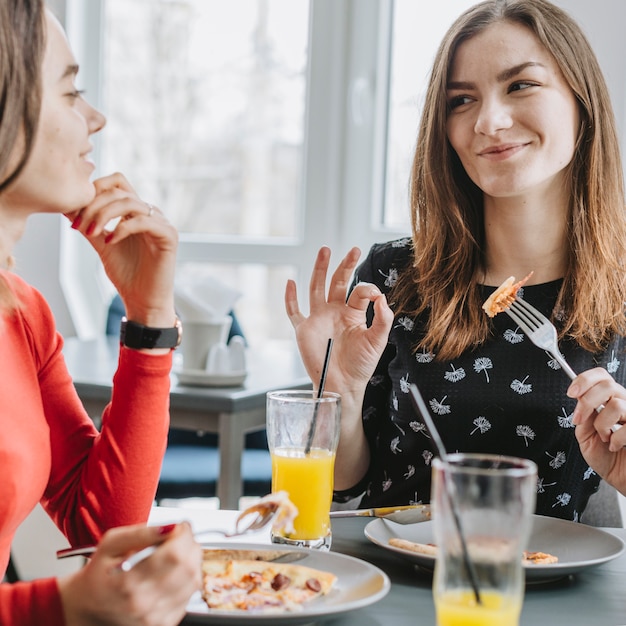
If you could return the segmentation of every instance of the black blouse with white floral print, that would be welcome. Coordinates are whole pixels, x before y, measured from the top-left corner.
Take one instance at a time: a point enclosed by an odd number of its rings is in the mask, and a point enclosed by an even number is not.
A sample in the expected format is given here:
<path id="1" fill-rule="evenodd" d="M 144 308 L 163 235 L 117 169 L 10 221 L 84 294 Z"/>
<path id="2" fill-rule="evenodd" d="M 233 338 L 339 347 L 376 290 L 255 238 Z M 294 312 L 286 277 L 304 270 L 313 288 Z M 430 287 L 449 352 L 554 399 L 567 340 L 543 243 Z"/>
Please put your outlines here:
<path id="1" fill-rule="evenodd" d="M 434 355 L 424 351 L 414 352 L 420 320 L 400 315 L 394 321 L 387 347 L 366 390 L 363 409 L 364 428 L 372 451 L 370 468 L 362 481 L 352 489 L 335 493 L 334 501 L 341 502 L 365 492 L 360 505 L 366 507 L 428 502 L 430 498 L 431 461 L 435 451 L 425 426 L 413 409 L 408 392 L 410 383 L 416 384 L 429 407 L 447 451 L 488 452 L 530 458 L 538 464 L 537 513 L 578 521 L 590 496 L 597 490 L 601 478 L 587 465 L 580 452 L 570 418 L 576 403 L 565 394 L 571 381 L 551 356 L 534 345 L 506 314 L 493 319 L 495 332 L 489 341 L 449 362 L 434 361 Z M 411 266 L 412 255 L 410 239 L 403 239 L 374 246 L 356 272 L 355 281 L 372 282 L 386 294 L 404 269 Z M 568 340 L 561 342 L 560 349 L 574 370 L 579 372 L 597 366 L 605 367 L 622 386 L 626 383 L 624 360 L 625 339 L 619 336 L 602 354 L 590 354 Z M 523 288 L 523 297 L 548 316 L 553 311 L 561 280 Z M 494 288 L 484 287 L 485 300 Z"/>

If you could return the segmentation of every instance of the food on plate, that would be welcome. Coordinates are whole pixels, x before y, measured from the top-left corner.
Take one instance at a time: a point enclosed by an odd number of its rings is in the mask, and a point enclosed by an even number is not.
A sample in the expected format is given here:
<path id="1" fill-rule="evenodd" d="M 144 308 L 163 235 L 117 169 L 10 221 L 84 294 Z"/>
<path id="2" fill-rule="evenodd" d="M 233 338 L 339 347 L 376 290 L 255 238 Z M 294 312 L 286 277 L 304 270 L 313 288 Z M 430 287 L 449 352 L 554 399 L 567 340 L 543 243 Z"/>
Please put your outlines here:
<path id="1" fill-rule="evenodd" d="M 247 508 L 241 513 L 237 519 L 237 525 L 244 518 L 252 514 L 256 514 L 262 517 L 268 513 L 268 512 L 276 511 L 272 521 L 272 529 L 276 532 L 281 532 L 287 534 L 294 532 L 293 522 L 298 515 L 298 509 L 289 498 L 287 491 L 276 491 L 261 498 L 253 505 Z"/>
<path id="2" fill-rule="evenodd" d="M 253 560 L 211 560 L 202 561 L 203 579 L 202 596 L 209 608 L 214 610 L 243 611 L 259 613 L 283 613 L 301 611 L 305 603 L 329 593 L 336 580 L 335 574 L 296 564 L 275 563 Z"/>
<path id="3" fill-rule="evenodd" d="M 437 548 L 435 544 L 429 543 L 428 544 L 415 542 L 399 538 L 389 538 L 389 544 L 395 547 L 435 557 L 437 553 Z"/>
<path id="4" fill-rule="evenodd" d="M 508 309 L 515 299 L 517 292 L 528 280 L 532 275 L 532 270 L 526 277 L 515 283 L 515 277 L 511 276 L 504 281 L 487 299 L 482 306 L 483 309 L 490 318 Z"/>
<path id="5" fill-rule="evenodd" d="M 436 557 L 437 553 L 437 548 L 436 544 L 430 543 L 423 543 L 415 542 L 404 539 L 393 537 L 389 539 L 389 545 L 402 549 L 429 556 Z M 553 564 L 558 562 L 558 557 L 549 553 L 528 550 L 523 552 L 523 557 L 522 561 L 524 565 L 540 565 Z"/>
<path id="6" fill-rule="evenodd" d="M 554 555 L 547 553 L 539 551 L 523 551 L 523 563 L 530 565 L 538 565 L 553 564 L 558 562 L 558 557 Z"/>

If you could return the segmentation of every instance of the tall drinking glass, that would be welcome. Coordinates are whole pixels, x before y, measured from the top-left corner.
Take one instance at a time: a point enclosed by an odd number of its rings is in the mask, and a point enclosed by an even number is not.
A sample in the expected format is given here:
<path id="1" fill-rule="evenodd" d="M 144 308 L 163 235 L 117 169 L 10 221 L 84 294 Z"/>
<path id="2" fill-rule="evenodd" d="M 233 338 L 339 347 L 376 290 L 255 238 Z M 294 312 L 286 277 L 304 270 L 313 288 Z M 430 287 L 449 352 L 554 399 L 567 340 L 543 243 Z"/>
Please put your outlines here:
<path id="1" fill-rule="evenodd" d="M 283 532 L 272 531 L 272 542 L 326 550 L 330 550 L 331 540 L 330 510 L 332 498 L 334 463 L 339 436 L 340 414 L 340 395 L 326 391 L 319 399 L 316 392 L 303 390 L 289 391 L 276 391 L 267 393 L 267 434 L 272 463 L 272 492 L 285 490 L 299 512 L 294 522 L 295 532 L 287 535 Z"/>
<path id="2" fill-rule="evenodd" d="M 530 533 L 536 496 L 537 468 L 533 462 L 525 459 L 493 455 L 471 454 L 449 454 L 446 463 L 437 458 L 433 462 L 433 515 L 435 540 L 438 547 L 433 586 L 438 626 L 518 626 L 522 606 L 525 581 L 521 557 Z"/>

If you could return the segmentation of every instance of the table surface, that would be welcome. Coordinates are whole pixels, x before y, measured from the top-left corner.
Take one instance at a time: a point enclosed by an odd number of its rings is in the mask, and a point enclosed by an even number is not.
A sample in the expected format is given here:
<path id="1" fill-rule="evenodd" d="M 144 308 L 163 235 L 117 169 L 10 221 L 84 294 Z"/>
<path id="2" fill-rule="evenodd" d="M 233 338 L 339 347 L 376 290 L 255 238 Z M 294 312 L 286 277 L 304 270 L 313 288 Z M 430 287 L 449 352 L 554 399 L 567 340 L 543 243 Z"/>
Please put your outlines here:
<path id="1" fill-rule="evenodd" d="M 323 622 L 326 626 L 405 626 L 434 626 L 436 622 L 431 588 L 433 575 L 418 569 L 407 561 L 369 541 L 363 534 L 368 519 L 345 518 L 332 520 L 333 539 L 332 550 L 362 559 L 378 567 L 388 575 L 391 581 L 391 589 L 387 596 L 371 606 L 350 612 Z M 624 590 L 626 578 L 626 553 L 614 560 L 550 584 L 527 585 L 520 626 L 538 626 L 546 624 L 557 626 L 626 626 L 626 594 Z M 195 529 L 208 527 L 212 524 L 227 528 L 232 525 L 237 512 L 229 511 L 186 511 L 182 509 L 155 507 L 151 520 L 155 523 L 189 518 Z M 626 529 L 605 529 L 610 532 L 626 540 Z M 253 540 L 260 543 L 269 543 L 269 534 L 261 534 Z M 254 541 L 246 537 L 245 542 Z"/>
<path id="2" fill-rule="evenodd" d="M 171 404 L 174 408 L 182 408 L 192 410 L 206 410 L 209 403 L 212 410 L 231 412 L 253 409 L 265 404 L 265 395 L 269 390 L 311 386 L 294 343 L 286 341 L 265 342 L 267 343 L 246 350 L 248 376 L 241 386 L 227 387 L 211 387 L 180 385 L 174 372 L 172 373 Z M 76 338 L 66 338 L 63 351 L 70 373 L 81 397 L 100 400 L 110 398 L 113 375 L 116 369 L 119 350 L 119 338 L 104 335 L 95 339 L 83 340 Z M 174 371 L 177 364 L 179 354 L 174 355 Z"/>

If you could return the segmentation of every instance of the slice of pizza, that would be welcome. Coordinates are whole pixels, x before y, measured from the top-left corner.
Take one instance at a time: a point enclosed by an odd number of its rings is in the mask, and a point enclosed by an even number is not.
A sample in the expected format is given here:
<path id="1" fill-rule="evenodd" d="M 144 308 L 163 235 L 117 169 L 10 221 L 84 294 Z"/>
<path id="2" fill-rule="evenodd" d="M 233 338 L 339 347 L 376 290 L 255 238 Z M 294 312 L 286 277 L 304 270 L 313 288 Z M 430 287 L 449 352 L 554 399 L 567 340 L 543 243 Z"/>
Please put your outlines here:
<path id="1" fill-rule="evenodd" d="M 280 613 L 301 611 L 304 604 L 328 593 L 337 579 L 334 574 L 297 564 L 283 563 L 274 563 L 252 560 L 204 560 L 203 565 L 203 583 L 202 596 L 210 609 L 232 611 L 243 611 L 261 613 Z"/>
<path id="2" fill-rule="evenodd" d="M 435 557 L 437 554 L 437 548 L 435 544 L 431 543 L 421 543 L 393 537 L 389 539 L 389 545 L 402 549 L 417 553 Z"/>
<path id="3" fill-rule="evenodd" d="M 252 514 L 258 515 L 262 517 L 269 512 L 275 512 L 272 522 L 272 529 L 276 532 L 290 534 L 295 532 L 293 522 L 298 515 L 298 509 L 289 498 L 287 491 L 277 491 L 264 496 L 252 505 L 244 510 L 237 519 L 237 525 L 244 518 Z"/>
<path id="4" fill-rule="evenodd" d="M 394 537 L 388 540 L 389 545 L 402 549 L 432 557 L 437 557 L 437 548 L 436 544 L 430 543 L 420 543 Z M 558 557 L 549 553 L 537 551 L 533 551 L 525 550 L 522 556 L 522 563 L 525 565 L 540 565 L 553 564 L 558 562 Z"/>
<path id="5" fill-rule="evenodd" d="M 504 281 L 487 299 L 482 306 L 483 309 L 490 318 L 508 309 L 515 299 L 516 295 L 519 290 L 528 280 L 533 275 L 532 270 L 526 277 L 515 283 L 515 279 L 512 275 Z"/>

